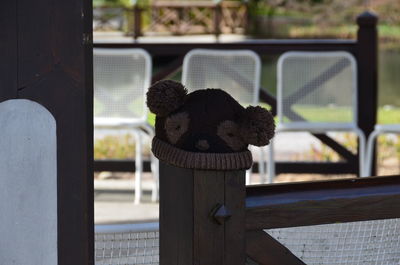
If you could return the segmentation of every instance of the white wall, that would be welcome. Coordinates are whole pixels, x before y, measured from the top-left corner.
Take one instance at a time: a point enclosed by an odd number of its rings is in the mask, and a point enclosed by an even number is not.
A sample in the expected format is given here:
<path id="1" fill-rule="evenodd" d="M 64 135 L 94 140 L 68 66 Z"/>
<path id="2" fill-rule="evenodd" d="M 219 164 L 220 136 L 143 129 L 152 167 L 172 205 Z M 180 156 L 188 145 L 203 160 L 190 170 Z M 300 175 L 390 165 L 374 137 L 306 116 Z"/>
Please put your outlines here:
<path id="1" fill-rule="evenodd" d="M 42 106 L 29 100 L 8 100 L 0 104 L 0 265 L 57 265 L 57 176 L 56 153 L 56 122 L 52 115 Z"/>

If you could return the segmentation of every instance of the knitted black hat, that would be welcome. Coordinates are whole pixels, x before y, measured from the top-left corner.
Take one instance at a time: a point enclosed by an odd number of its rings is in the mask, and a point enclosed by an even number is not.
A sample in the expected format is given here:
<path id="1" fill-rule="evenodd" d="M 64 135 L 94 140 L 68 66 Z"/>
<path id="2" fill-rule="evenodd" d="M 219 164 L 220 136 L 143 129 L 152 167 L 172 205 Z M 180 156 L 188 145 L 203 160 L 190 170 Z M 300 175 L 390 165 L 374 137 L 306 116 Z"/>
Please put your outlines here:
<path id="1" fill-rule="evenodd" d="M 244 169 L 250 168 L 252 164 L 251 152 L 247 149 L 249 144 L 260 146 L 267 145 L 274 134 L 275 127 L 273 118 L 269 111 L 258 106 L 244 108 L 232 97 L 221 89 L 210 89 L 198 90 L 189 94 L 182 84 L 169 80 L 156 82 L 147 93 L 147 104 L 150 110 L 157 115 L 155 127 L 156 135 L 153 140 L 152 149 L 155 156 L 165 162 L 179 167 L 201 169 L 225 170 Z"/>

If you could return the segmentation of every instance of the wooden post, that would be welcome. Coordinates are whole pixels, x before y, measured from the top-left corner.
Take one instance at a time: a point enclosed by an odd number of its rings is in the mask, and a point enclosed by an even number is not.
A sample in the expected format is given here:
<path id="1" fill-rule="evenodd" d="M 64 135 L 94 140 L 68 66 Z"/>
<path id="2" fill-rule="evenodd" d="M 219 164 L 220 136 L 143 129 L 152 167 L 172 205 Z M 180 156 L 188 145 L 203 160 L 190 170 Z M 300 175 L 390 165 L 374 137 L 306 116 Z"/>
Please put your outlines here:
<path id="1" fill-rule="evenodd" d="M 214 10 L 214 33 L 217 40 L 218 40 L 219 36 L 221 33 L 221 28 L 220 28 L 222 13 L 221 3 L 220 1 L 215 5 Z"/>
<path id="2" fill-rule="evenodd" d="M 134 38 L 136 41 L 138 37 L 141 36 L 141 19 L 142 9 L 138 6 L 137 2 L 134 6 Z"/>
<path id="3" fill-rule="evenodd" d="M 179 168 L 160 162 L 160 265 L 245 265 L 245 257 L 245 171 L 214 171 L 196 170 Z"/>
<path id="4" fill-rule="evenodd" d="M 93 179 L 93 126 L 92 45 L 92 1 L 72 0 L 41 0 L 35 1 L 23 0 L 5 1 L 0 9 L 0 20 L 3 31 L 0 38 L 0 56 L 2 60 L 0 68 L 0 102 L 12 99 L 29 99 L 45 107 L 55 117 L 57 140 L 57 239 L 58 265 L 86 265 L 94 264 Z M 20 249 L 19 251 L 29 253 L 30 249 Z M 0 176 L 10 178 L 14 176 Z"/>
<path id="5" fill-rule="evenodd" d="M 373 130 L 377 120 L 378 75 L 378 44 L 377 25 L 378 19 L 376 15 L 370 12 L 365 12 L 357 17 L 357 23 L 359 27 L 357 35 L 358 79 L 358 125 L 367 138 Z M 375 165 L 372 171 L 375 172 Z M 373 160 L 375 162 L 375 156 Z"/>
<path id="6" fill-rule="evenodd" d="M 249 1 L 246 1 L 243 3 L 245 10 L 243 21 L 244 34 L 249 34 L 249 25 L 250 25 L 249 21 L 251 16 L 249 16 Z"/>

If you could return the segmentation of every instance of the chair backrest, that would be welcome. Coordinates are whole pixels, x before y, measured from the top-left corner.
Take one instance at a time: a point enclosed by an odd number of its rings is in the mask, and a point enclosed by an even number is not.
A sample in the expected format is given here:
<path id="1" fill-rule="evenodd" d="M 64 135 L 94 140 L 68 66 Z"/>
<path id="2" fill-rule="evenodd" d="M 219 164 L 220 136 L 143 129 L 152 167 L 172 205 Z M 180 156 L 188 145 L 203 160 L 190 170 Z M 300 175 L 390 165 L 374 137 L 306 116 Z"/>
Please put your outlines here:
<path id="1" fill-rule="evenodd" d="M 277 85 L 278 117 L 280 123 L 288 123 L 292 122 L 305 123 L 356 123 L 357 117 L 357 71 L 356 62 L 353 56 L 349 53 L 340 51 L 341 52 L 289 52 L 285 53 L 279 58 L 277 72 L 278 76 Z"/>
<path id="2" fill-rule="evenodd" d="M 261 64 L 259 56 L 251 50 L 222 50 L 194 49 L 187 54 L 184 59 L 182 74 L 182 82 L 190 92 L 200 89 L 209 88 L 219 88 L 227 92 L 244 105 L 257 104 L 259 98 L 260 78 Z"/>
<path id="3" fill-rule="evenodd" d="M 139 118 L 146 119 L 147 111 L 145 104 L 145 94 L 150 85 L 152 64 L 150 55 L 144 49 L 105 49 L 95 48 L 93 57 L 94 81 L 94 116 L 105 118 Z"/>

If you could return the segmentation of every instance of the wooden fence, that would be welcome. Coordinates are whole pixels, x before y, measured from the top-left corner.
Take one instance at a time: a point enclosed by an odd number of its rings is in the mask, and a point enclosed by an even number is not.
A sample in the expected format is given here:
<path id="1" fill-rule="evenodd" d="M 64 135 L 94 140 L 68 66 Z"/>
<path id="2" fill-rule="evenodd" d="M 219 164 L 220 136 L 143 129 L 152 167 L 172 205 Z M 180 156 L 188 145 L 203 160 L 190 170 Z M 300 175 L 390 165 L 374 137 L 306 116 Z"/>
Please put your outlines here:
<path id="1" fill-rule="evenodd" d="M 154 74 L 152 82 L 167 78 L 180 70 L 185 54 L 191 50 L 197 48 L 220 49 L 250 49 L 262 56 L 267 55 L 278 55 L 288 51 L 346 51 L 350 53 L 356 58 L 358 69 L 358 104 L 357 108 L 358 118 L 358 125 L 367 137 L 372 131 L 376 122 L 377 110 L 377 77 L 378 73 L 377 56 L 377 18 L 373 13 L 365 12 L 356 19 L 359 27 L 356 40 L 303 40 L 299 39 L 283 40 L 253 40 L 237 42 L 187 43 L 143 43 L 139 42 L 131 43 L 95 43 L 93 47 L 110 48 L 143 48 L 151 54 L 155 62 L 163 60 L 169 62 L 163 70 Z M 358 160 L 358 154 L 354 154 L 345 147 L 330 137 L 324 134 L 314 134 L 314 136 L 339 154 L 343 161 L 337 162 L 277 162 L 276 173 L 309 173 L 332 174 L 358 174 L 359 169 Z M 130 161 L 110 161 L 95 161 L 95 171 L 105 170 L 112 171 L 129 171 L 134 169 L 134 163 Z M 276 99 L 264 89 L 260 89 L 260 100 L 272 106 L 272 111 L 276 114 Z M 145 169 L 149 169 L 149 164 L 145 163 Z M 257 170 L 256 164 L 253 170 Z"/>
<path id="2" fill-rule="evenodd" d="M 160 163 L 160 265 L 244 265 L 247 258 L 259 265 L 295 265 L 306 264 L 279 242 L 263 230 L 270 229 L 373 220 L 400 218 L 400 176 L 382 177 L 301 183 L 245 186 L 245 171 L 211 171 L 184 169 Z M 398 244 L 399 236 L 393 235 L 394 243 Z M 395 253 L 400 260 L 400 250 Z M 297 242 L 305 246 L 307 242 Z"/>
<path id="3" fill-rule="evenodd" d="M 210 1 L 154 1 L 148 5 L 135 5 L 131 8 L 117 7 L 96 7 L 94 10 L 96 25 L 96 29 L 104 29 L 108 30 L 112 28 L 125 31 L 127 35 L 131 35 L 136 39 L 141 36 L 159 34 L 181 35 L 188 34 L 213 34 L 217 37 L 222 33 L 229 33 L 233 34 L 238 33 L 242 34 L 246 32 L 248 8 L 247 4 L 239 1 L 222 1 L 218 2 Z"/>

